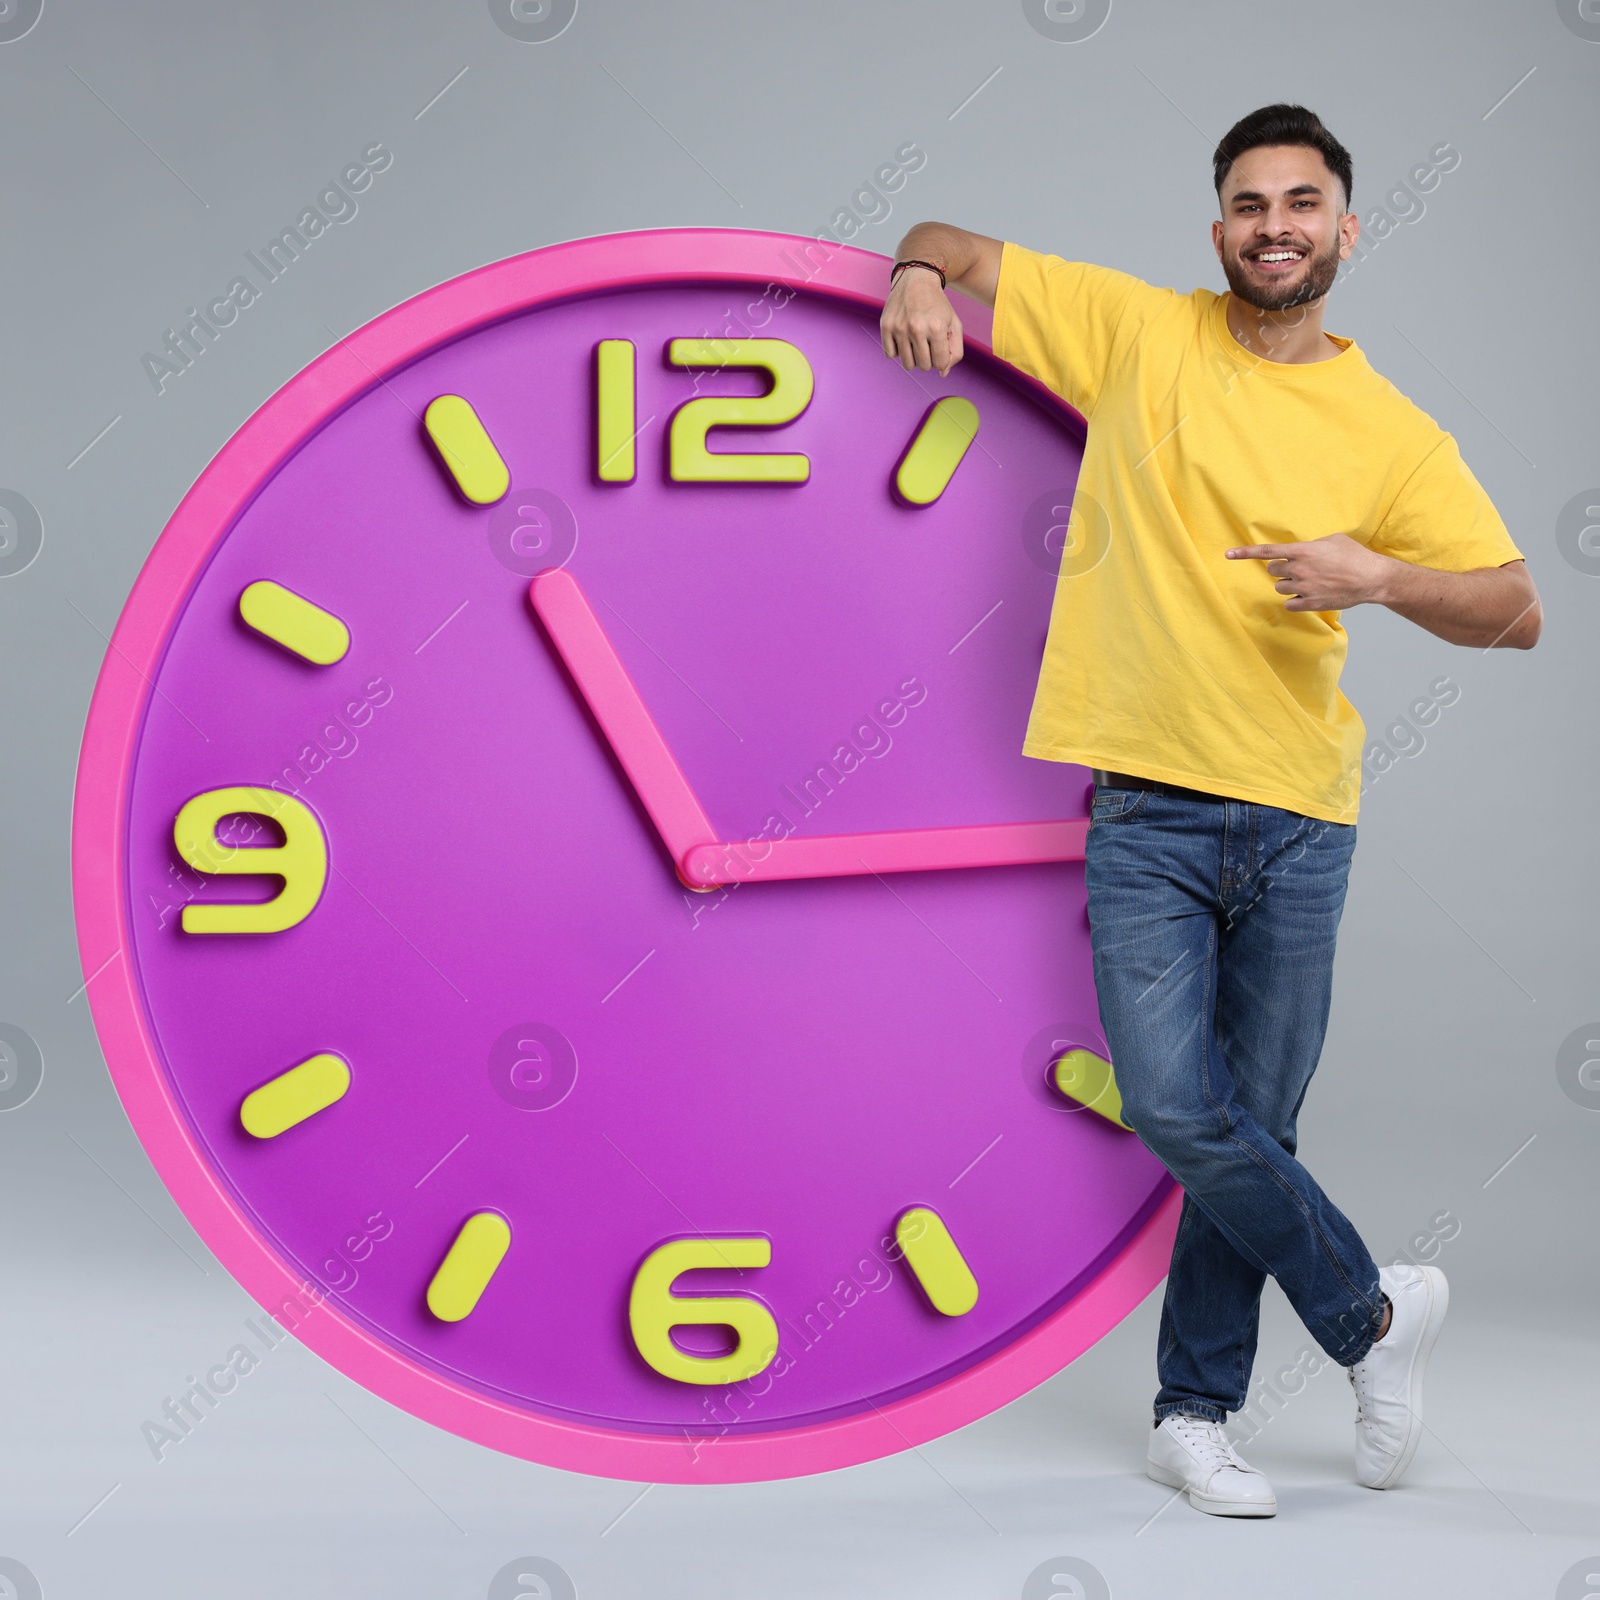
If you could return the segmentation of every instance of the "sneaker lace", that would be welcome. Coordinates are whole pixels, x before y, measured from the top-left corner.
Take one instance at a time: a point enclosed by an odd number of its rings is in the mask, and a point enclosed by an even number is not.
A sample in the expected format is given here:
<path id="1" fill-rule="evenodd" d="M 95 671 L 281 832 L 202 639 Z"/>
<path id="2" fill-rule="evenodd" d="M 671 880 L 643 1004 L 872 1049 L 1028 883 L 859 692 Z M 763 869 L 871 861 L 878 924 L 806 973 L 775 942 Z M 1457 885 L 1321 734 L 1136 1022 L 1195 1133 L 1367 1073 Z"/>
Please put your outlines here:
<path id="1" fill-rule="evenodd" d="M 1233 1445 L 1227 1438 L 1220 1424 L 1204 1419 L 1179 1413 L 1173 1416 L 1174 1426 L 1184 1441 L 1194 1452 L 1208 1471 L 1230 1466 L 1244 1472 L 1249 1470 L 1239 1458 Z"/>
<path id="2" fill-rule="evenodd" d="M 1371 1436 L 1393 1442 L 1392 1430 L 1383 1426 L 1378 1418 L 1371 1390 L 1371 1374 L 1364 1360 L 1346 1369 L 1353 1390 L 1358 1412 L 1357 1426 L 1366 1428 Z"/>
<path id="3" fill-rule="evenodd" d="M 1353 1390 L 1359 1414 L 1364 1420 L 1368 1419 L 1369 1408 L 1371 1403 L 1370 1374 L 1366 1371 L 1364 1362 L 1358 1362 L 1345 1369 Z"/>

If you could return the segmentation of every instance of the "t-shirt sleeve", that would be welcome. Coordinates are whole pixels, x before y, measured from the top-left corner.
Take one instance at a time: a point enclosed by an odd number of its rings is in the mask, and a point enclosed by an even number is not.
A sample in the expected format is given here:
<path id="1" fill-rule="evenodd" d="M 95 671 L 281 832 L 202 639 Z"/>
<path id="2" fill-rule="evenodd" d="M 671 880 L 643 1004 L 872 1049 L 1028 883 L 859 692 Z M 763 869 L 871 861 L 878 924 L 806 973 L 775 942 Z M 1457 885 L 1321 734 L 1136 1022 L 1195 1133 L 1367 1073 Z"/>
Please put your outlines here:
<path id="1" fill-rule="evenodd" d="M 1501 565 L 1523 558 L 1491 500 L 1466 465 L 1453 438 L 1445 433 L 1403 484 L 1371 540 L 1371 548 L 1407 563 L 1454 572 Z"/>
<path id="2" fill-rule="evenodd" d="M 1112 360 L 1119 327 L 1130 308 L 1146 309 L 1171 297 L 1173 291 L 1156 289 L 1136 277 L 1110 268 L 1043 255 L 1008 241 L 1004 244 L 995 301 L 994 346 L 996 355 L 1044 383 L 1086 417 L 1093 411 Z"/>

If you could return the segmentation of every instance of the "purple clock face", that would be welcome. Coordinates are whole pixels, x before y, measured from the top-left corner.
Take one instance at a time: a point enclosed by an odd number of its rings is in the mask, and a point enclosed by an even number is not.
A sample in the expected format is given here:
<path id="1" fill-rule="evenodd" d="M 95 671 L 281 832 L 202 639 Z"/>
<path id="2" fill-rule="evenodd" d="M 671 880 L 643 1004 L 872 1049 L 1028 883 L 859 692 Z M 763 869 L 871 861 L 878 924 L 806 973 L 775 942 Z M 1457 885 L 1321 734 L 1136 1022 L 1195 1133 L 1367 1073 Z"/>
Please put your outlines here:
<path id="1" fill-rule="evenodd" d="M 870 312 L 806 291 L 779 306 L 759 283 L 597 294 L 523 313 L 443 345 L 360 395 L 288 457 L 230 528 L 173 621 L 136 747 L 127 820 L 126 891 L 138 988 L 160 1063 L 211 1169 L 276 1257 L 329 1290 L 342 1313 L 407 1362 L 522 1412 L 631 1432 L 792 1429 L 865 1412 L 983 1362 L 1091 1284 L 1165 1196 L 1167 1177 L 1134 1137 L 1054 1096 L 1046 1068 L 1067 1043 L 1102 1051 L 1078 862 L 758 881 L 691 893 L 528 598 L 529 577 L 554 565 L 574 576 L 720 839 L 807 837 L 1083 817 L 1086 772 L 1019 755 L 1052 593 L 1037 509 L 1069 502 L 1082 446 L 1075 426 L 978 354 L 943 382 L 887 363 Z M 326 882 L 312 911 L 279 933 L 185 933 L 180 909 L 271 896 L 279 881 L 199 872 L 174 846 L 174 817 L 196 795 L 231 786 L 276 787 L 303 803 L 326 845 Z M 765 1241 L 770 1264 L 688 1271 L 673 1292 L 743 1296 L 771 1313 L 781 1352 L 762 1377 L 729 1386 L 665 1375 L 642 1354 L 629 1303 L 642 1264 L 665 1242 L 709 1238 Z M 791 343 L 815 379 L 804 414 L 780 428 L 712 433 L 709 450 L 804 453 L 805 483 L 675 482 L 667 469 L 670 418 L 693 396 L 762 394 L 769 381 L 749 368 L 691 371 L 664 358 L 670 340 L 724 334 L 730 306 L 756 337 Z M 933 504 L 909 505 L 891 490 L 897 465 L 933 400 L 953 392 L 977 406 L 979 434 Z M 421 422 L 439 395 L 467 399 L 511 473 L 511 492 L 493 506 L 466 499 Z M 281 584 L 345 623 L 349 650 L 330 666 L 306 661 L 241 621 L 240 594 L 261 579 Z M 637 350 L 634 481 L 597 479 L 596 345 L 630 339 Z M 893 1245 L 896 1220 L 913 1206 L 937 1213 L 978 1287 L 970 1310 L 940 1311 Z M 245 1131 L 244 1098 L 322 1052 L 348 1064 L 346 1093 L 273 1138 Z M 427 1293 L 468 1218 L 501 1217 L 511 1240 L 466 1316 L 437 1316 Z M 670 1339 L 692 1361 L 728 1351 L 723 1329 L 680 1325 Z M 221 837 L 250 848 L 277 843 L 276 826 L 224 824 Z"/>

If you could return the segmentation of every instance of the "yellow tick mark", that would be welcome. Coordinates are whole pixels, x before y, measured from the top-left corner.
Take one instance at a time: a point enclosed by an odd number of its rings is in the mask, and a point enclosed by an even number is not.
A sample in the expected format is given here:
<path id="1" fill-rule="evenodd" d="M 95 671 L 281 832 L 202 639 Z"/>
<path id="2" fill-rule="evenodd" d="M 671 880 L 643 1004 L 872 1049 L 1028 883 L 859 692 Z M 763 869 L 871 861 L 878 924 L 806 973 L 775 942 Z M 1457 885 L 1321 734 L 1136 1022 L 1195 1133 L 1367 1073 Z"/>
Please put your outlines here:
<path id="1" fill-rule="evenodd" d="M 936 402 L 926 414 L 900 465 L 896 477 L 896 489 L 906 501 L 919 506 L 931 504 L 942 495 L 963 459 L 979 428 L 979 414 L 975 405 L 965 397 L 950 396 Z"/>
<path id="2" fill-rule="evenodd" d="M 435 398 L 425 411 L 424 424 L 440 456 L 464 496 L 474 504 L 491 505 L 505 496 L 510 486 L 510 473 L 471 404 L 461 397 L 447 394 Z"/>
<path id="3" fill-rule="evenodd" d="M 331 665 L 347 653 L 351 638 L 347 627 L 339 618 L 272 580 L 259 580 L 248 585 L 240 595 L 238 604 L 240 617 L 253 630 L 317 665 Z"/>
<path id="4" fill-rule="evenodd" d="M 427 1303 L 434 1316 L 443 1321 L 458 1322 L 472 1312 L 507 1252 L 511 1241 L 511 1232 L 506 1220 L 495 1212 L 476 1213 L 464 1224 L 428 1288 Z"/>
<path id="5" fill-rule="evenodd" d="M 248 1095 L 241 1106 L 240 1119 L 245 1130 L 257 1138 L 273 1138 L 330 1106 L 343 1097 L 351 1084 L 348 1064 L 336 1054 L 321 1053 L 284 1072 Z"/>
<path id="6" fill-rule="evenodd" d="M 978 1299 L 978 1285 L 942 1219 L 929 1207 L 911 1207 L 896 1222 L 896 1238 L 907 1262 L 935 1309 L 947 1316 L 960 1316 L 971 1310 Z"/>
<path id="7" fill-rule="evenodd" d="M 1130 1129 L 1123 1115 L 1120 1093 L 1116 1084 L 1111 1063 L 1087 1049 L 1075 1047 L 1058 1059 L 1051 1068 L 1051 1078 L 1058 1091 L 1067 1098 L 1093 1111 L 1121 1128 Z"/>

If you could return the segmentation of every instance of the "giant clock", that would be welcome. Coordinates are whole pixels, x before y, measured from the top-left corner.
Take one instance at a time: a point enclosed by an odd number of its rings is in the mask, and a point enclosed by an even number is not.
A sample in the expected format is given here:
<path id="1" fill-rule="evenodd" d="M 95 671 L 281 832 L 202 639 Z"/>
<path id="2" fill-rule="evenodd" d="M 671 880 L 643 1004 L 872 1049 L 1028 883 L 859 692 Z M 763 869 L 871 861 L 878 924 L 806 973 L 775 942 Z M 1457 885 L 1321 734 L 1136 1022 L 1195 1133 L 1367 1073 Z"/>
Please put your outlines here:
<path id="1" fill-rule="evenodd" d="M 421 295 L 341 341 L 269 400 L 226 446 L 178 508 L 133 587 L 96 686 L 80 764 L 73 860 L 82 961 L 105 1055 L 139 1138 L 180 1207 L 245 1289 L 333 1365 L 417 1416 L 504 1451 L 590 1473 L 678 1481 L 773 1477 L 840 1466 L 908 1447 L 987 1413 L 1059 1369 L 1111 1327 L 1161 1279 L 1179 1196 L 1106 1097 L 1083 902 L 1084 771 L 1019 755 L 1032 688 L 1081 451 L 1082 420 L 987 353 L 987 314 L 968 306 L 968 359 L 944 382 L 885 361 L 875 331 L 887 264 L 868 254 L 765 233 L 671 230 L 572 242 L 492 265 Z"/>

